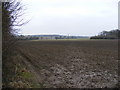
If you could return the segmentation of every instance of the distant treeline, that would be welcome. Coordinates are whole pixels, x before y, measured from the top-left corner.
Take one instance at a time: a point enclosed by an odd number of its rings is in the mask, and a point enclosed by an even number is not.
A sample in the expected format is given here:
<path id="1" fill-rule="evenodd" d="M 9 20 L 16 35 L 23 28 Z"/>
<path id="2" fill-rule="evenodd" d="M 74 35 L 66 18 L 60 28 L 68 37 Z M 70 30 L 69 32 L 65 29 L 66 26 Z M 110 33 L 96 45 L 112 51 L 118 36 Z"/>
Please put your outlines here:
<path id="1" fill-rule="evenodd" d="M 89 38 L 86 36 L 71 36 L 57 35 L 29 35 L 23 36 L 25 35 L 20 35 L 16 37 L 20 40 L 39 40 L 37 39 L 42 40 L 55 39 L 55 40 L 60 39 L 74 39 L 85 38 Z"/>
<path id="2" fill-rule="evenodd" d="M 20 40 L 36 40 L 40 38 L 38 37 L 32 36 L 28 35 L 28 36 L 21 35 L 16 37 Z"/>
<path id="3" fill-rule="evenodd" d="M 120 30 L 118 29 L 114 29 L 116 30 L 106 31 L 102 31 L 99 35 L 90 37 L 90 39 L 120 39 Z"/>

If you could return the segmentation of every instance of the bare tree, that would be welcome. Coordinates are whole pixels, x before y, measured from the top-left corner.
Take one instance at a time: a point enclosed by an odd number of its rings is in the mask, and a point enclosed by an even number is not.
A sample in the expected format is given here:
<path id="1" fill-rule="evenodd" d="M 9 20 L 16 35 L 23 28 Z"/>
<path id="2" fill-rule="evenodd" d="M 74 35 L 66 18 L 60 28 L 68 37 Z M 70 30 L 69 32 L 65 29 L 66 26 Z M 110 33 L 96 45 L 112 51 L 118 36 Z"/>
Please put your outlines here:
<path id="1" fill-rule="evenodd" d="M 17 31 L 19 26 L 21 26 L 27 23 L 27 22 L 22 21 L 25 20 L 20 17 L 24 14 L 23 11 L 24 11 L 23 6 L 22 6 L 20 1 L 10 0 L 10 2 L 3 2 L 2 5 L 2 21 L 3 35 L 3 43 L 5 48 L 3 48 L 3 51 L 5 51 L 9 49 L 9 48 L 13 46 L 11 45 L 14 45 L 15 41 L 14 35 Z"/>

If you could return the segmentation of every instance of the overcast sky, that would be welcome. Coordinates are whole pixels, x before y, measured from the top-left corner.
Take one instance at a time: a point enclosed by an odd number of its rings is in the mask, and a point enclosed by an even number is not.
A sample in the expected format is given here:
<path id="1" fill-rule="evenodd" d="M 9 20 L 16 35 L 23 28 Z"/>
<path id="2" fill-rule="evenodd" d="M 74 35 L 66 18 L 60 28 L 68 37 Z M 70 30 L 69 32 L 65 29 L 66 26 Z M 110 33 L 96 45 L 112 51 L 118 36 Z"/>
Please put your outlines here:
<path id="1" fill-rule="evenodd" d="M 28 9 L 24 12 L 26 12 L 26 15 L 24 15 L 25 20 L 27 20 L 31 19 L 29 23 L 21 27 L 22 31 L 19 33 L 24 34 L 53 34 L 78 35 L 83 35 L 87 36 L 96 35 L 100 32 L 104 30 L 108 30 L 107 31 L 118 28 L 118 1 L 120 0 L 22 0 L 23 5 L 27 5 L 24 7 Z"/>

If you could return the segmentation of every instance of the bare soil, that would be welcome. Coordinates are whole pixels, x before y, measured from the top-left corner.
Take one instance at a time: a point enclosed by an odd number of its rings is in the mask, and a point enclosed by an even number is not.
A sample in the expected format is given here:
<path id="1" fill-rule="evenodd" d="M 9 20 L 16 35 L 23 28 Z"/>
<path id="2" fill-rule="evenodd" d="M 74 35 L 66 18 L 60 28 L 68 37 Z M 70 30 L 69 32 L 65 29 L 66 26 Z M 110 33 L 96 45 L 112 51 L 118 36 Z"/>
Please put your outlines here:
<path id="1" fill-rule="evenodd" d="M 19 43 L 20 47 L 19 50 L 19 54 L 24 58 L 23 61 L 31 72 L 34 73 L 38 83 L 41 84 L 42 82 L 43 87 L 48 88 L 116 88 L 118 84 L 118 44 L 117 40 L 95 40 L 77 41 L 73 41 L 70 40 L 66 41 L 20 41 Z"/>

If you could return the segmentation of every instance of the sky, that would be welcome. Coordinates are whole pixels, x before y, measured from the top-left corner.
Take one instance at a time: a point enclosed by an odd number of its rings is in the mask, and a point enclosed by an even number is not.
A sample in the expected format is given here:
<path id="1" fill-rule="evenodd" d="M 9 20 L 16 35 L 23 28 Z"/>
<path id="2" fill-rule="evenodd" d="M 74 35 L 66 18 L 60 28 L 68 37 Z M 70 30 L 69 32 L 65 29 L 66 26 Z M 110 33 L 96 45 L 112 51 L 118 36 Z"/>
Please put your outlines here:
<path id="1" fill-rule="evenodd" d="M 36 34 L 34 35 L 43 34 L 51 34 L 70 35 L 89 36 L 97 35 L 99 33 L 105 30 L 108 31 L 119 28 L 118 27 L 118 4 L 119 0 L 22 0 L 22 4 L 25 5 L 26 10 L 24 11 L 25 13 L 22 17 L 26 20 L 30 20 L 30 22 L 21 27 L 21 31 L 18 33 L 25 35 L 31 35 Z"/>

